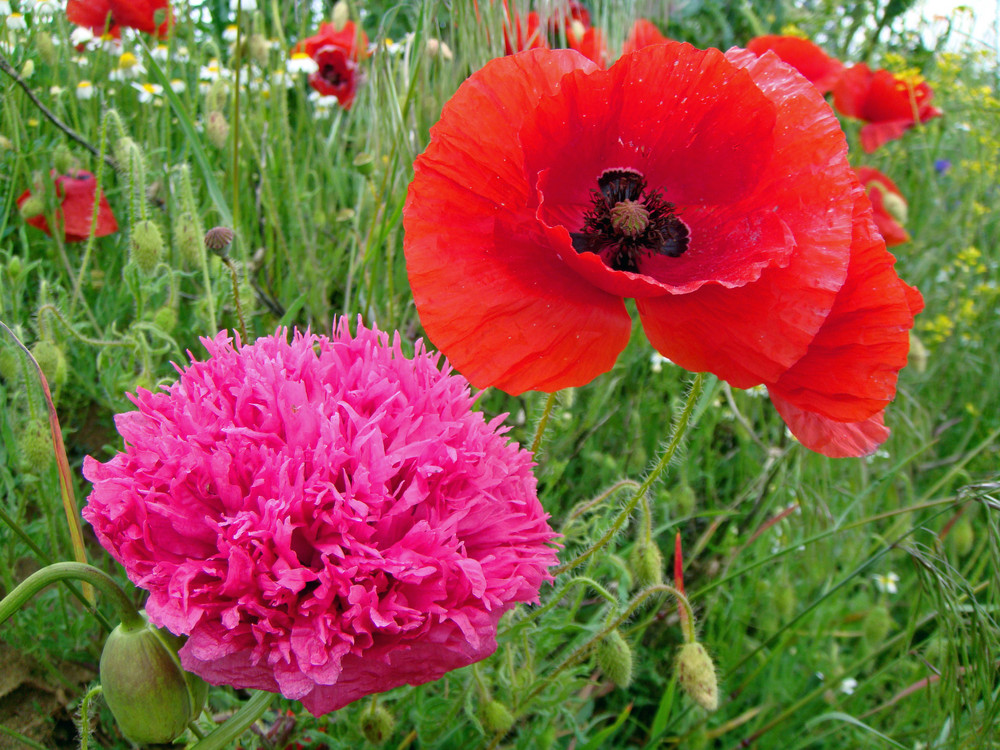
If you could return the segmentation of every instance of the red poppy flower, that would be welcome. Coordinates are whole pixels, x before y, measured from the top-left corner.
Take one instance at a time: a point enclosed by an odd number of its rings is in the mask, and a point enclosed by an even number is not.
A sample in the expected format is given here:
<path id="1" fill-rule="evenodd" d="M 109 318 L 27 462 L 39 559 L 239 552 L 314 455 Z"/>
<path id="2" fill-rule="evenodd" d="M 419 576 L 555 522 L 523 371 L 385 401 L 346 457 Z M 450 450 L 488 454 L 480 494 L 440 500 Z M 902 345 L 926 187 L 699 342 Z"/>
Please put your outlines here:
<path id="1" fill-rule="evenodd" d="M 772 51 L 808 79 L 823 93 L 829 92 L 844 70 L 843 63 L 829 55 L 815 43 L 807 39 L 791 36 L 766 35 L 752 38 L 745 47 L 759 56 L 768 50 Z"/>
<path id="2" fill-rule="evenodd" d="M 766 383 L 787 425 L 806 446 L 834 457 L 869 453 L 887 436 L 881 412 L 894 396 L 897 371 L 905 364 L 913 315 L 923 306 L 919 293 L 900 281 L 873 223 L 867 198 L 846 158 L 846 144 L 836 119 L 816 88 L 773 55 L 698 49 L 670 41 L 625 55 L 606 72 L 573 51 L 534 50 L 492 61 L 465 82 L 445 107 L 425 153 L 418 158 L 404 210 L 405 248 L 411 289 L 427 336 L 476 387 L 496 386 L 512 394 L 582 385 L 611 368 L 630 337 L 632 322 L 623 298 L 632 297 L 653 348 L 688 370 L 712 372 L 740 388 Z"/>
<path id="3" fill-rule="evenodd" d="M 904 132 L 918 122 L 922 123 L 942 115 L 942 111 L 930 104 L 934 93 L 925 81 L 895 75 L 882 68 L 873 72 L 865 63 L 859 63 L 844 71 L 833 88 L 834 106 L 844 115 L 866 121 L 860 132 L 861 143 L 864 150 L 870 153 L 889 141 L 900 138 Z"/>
<path id="4" fill-rule="evenodd" d="M 856 172 L 872 204 L 875 224 L 889 248 L 910 241 L 910 236 L 902 225 L 906 220 L 907 202 L 894 182 L 879 170 L 869 167 L 857 167 Z"/>
<path id="5" fill-rule="evenodd" d="M 309 76 L 309 84 L 323 96 L 336 96 L 341 106 L 347 109 L 351 108 L 361 77 L 357 62 L 367 56 L 368 39 L 364 31 L 356 27 L 349 19 L 339 31 L 333 24 L 325 23 L 321 25 L 317 34 L 300 42 L 293 51 L 304 51 L 317 63 L 318 69 Z"/>
<path id="6" fill-rule="evenodd" d="M 529 49 L 548 48 L 548 43 L 545 35 L 540 28 L 540 20 L 537 12 L 529 12 L 526 19 L 522 22 L 521 16 L 515 11 L 509 17 L 504 26 L 504 33 L 505 51 L 508 55 Z"/>
<path id="7" fill-rule="evenodd" d="M 664 42 L 668 40 L 650 20 L 639 18 L 635 22 L 623 46 L 623 54 L 628 54 L 644 47 Z"/>
<path id="8" fill-rule="evenodd" d="M 56 213 L 56 221 L 64 233 L 64 241 L 68 243 L 85 241 L 90 237 L 96 189 L 96 178 L 92 173 L 81 170 L 71 174 L 58 176 L 52 171 L 55 185 L 55 192 L 60 201 L 60 206 Z M 94 233 L 96 237 L 106 236 L 118 231 L 118 225 L 111 208 L 103 193 L 98 198 L 99 203 L 96 229 Z M 51 236 L 52 232 L 44 213 L 26 219 L 27 223 L 43 231 Z M 19 207 L 33 195 L 29 189 L 16 200 Z"/>
<path id="9" fill-rule="evenodd" d="M 68 19 L 74 24 L 89 28 L 96 34 L 110 33 L 115 36 L 119 35 L 121 27 L 134 28 L 153 35 L 164 36 L 172 24 L 172 17 L 168 0 L 68 0 L 66 9 Z"/>

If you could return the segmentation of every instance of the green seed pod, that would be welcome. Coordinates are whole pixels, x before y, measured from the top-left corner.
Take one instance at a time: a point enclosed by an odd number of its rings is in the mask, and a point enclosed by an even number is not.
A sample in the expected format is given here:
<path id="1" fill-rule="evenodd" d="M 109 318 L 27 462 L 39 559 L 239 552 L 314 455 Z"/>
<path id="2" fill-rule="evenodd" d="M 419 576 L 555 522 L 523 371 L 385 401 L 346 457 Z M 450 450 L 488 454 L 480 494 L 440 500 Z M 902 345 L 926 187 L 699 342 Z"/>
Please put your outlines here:
<path id="1" fill-rule="evenodd" d="M 57 173 L 62 174 L 69 174 L 75 172 L 79 165 L 77 160 L 69 148 L 65 144 L 61 144 L 55 148 L 53 156 L 53 166 Z"/>
<path id="2" fill-rule="evenodd" d="M 17 255 L 12 255 L 7 264 L 7 272 L 12 280 L 16 282 L 20 279 L 24 269 L 22 259 Z"/>
<path id="3" fill-rule="evenodd" d="M 355 170 L 362 175 L 369 176 L 373 174 L 375 166 L 375 160 L 373 155 L 369 153 L 361 153 L 354 158 L 352 163 Z"/>
<path id="4" fill-rule="evenodd" d="M 68 367 L 65 355 L 60 347 L 53 341 L 43 338 L 32 347 L 32 354 L 42 371 L 52 391 L 58 390 L 66 381 L 68 373 Z"/>
<path id="5" fill-rule="evenodd" d="M 884 605 L 879 604 L 870 610 L 865 618 L 862 630 L 864 639 L 869 646 L 874 646 L 882 643 L 893 628 L 894 622 L 888 608 Z"/>
<path id="6" fill-rule="evenodd" d="M 480 714 L 480 720 L 484 728 L 489 733 L 497 733 L 506 734 L 513 726 L 515 721 L 514 717 L 506 705 L 496 699 L 492 699 L 482 706 Z"/>
<path id="7" fill-rule="evenodd" d="M 181 669 L 177 651 L 180 639 L 147 623 L 142 627 L 128 630 L 121 624 L 112 631 L 105 644 L 100 661 L 100 677 L 104 698 L 123 734 L 130 740 L 138 744 L 169 743 L 185 731 L 186 725 L 201 713 L 208 686 L 198 677 Z"/>
<path id="8" fill-rule="evenodd" d="M 50 426 L 48 422 L 37 418 L 27 423 L 18 441 L 18 448 L 23 466 L 35 472 L 39 472 L 47 468 L 55 456 Z"/>
<path id="9" fill-rule="evenodd" d="M 159 227 L 151 220 L 146 219 L 138 221 L 132 228 L 130 239 L 130 259 L 135 265 L 141 274 L 148 277 L 152 275 L 163 256 L 164 248 L 164 242 Z"/>
<path id="10" fill-rule="evenodd" d="M 361 731 L 370 744 L 379 745 L 385 742 L 393 733 L 395 726 L 395 720 L 391 713 L 379 703 L 370 710 L 365 710 L 361 717 Z"/>
<path id="11" fill-rule="evenodd" d="M 632 680 L 633 672 L 633 656 L 631 648 L 619 631 L 615 629 L 610 632 L 598 643 L 596 655 L 597 665 L 605 675 L 609 679 L 618 687 L 625 688 L 629 686 Z"/>
<path id="12" fill-rule="evenodd" d="M 154 313 L 152 322 L 161 330 L 167 333 L 171 333 L 175 330 L 178 320 L 177 312 L 170 305 L 164 305 Z"/>
<path id="13" fill-rule="evenodd" d="M 973 548 L 975 541 L 975 531 L 973 525 L 967 515 L 963 515 L 955 524 L 951 530 L 950 535 L 955 553 L 960 557 L 966 556 Z"/>
<path id="14" fill-rule="evenodd" d="M 189 213 L 182 213 L 175 221 L 173 228 L 173 235 L 174 245 L 182 261 L 186 266 L 197 268 L 201 266 L 205 249 L 203 228 L 198 218 Z"/>
<path id="15" fill-rule="evenodd" d="M 653 542 L 640 541 L 633 546 L 629 557 L 629 565 L 637 588 L 643 588 L 653 585 L 660 585 L 663 581 L 663 556 L 658 546 Z"/>
<path id="16" fill-rule="evenodd" d="M 715 711 L 718 706 L 718 685 L 714 663 L 701 643 L 694 641 L 684 644 L 679 650 L 675 664 L 680 685 L 693 700 L 708 711 Z"/>

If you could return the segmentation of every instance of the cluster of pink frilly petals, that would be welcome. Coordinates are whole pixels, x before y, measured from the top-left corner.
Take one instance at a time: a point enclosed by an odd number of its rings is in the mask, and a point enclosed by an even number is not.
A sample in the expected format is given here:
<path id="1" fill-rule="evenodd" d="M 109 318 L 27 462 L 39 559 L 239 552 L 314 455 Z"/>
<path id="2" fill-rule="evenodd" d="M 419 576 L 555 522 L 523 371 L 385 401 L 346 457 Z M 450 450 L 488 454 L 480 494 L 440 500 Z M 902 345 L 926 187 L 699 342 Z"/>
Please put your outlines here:
<path id="1" fill-rule="evenodd" d="M 466 379 L 438 368 L 438 357 L 418 345 L 414 359 L 404 357 L 398 339 L 360 325 L 354 336 L 343 318 L 331 338 L 297 331 L 289 344 L 285 330 L 245 346 L 223 334 L 203 341 L 211 357 L 181 370 L 180 380 L 164 392 L 139 391 L 133 399 L 138 409 L 116 417 L 126 448 L 104 464 L 88 456 L 83 473 L 95 485 L 84 513 L 103 545 L 150 596 L 145 608 L 153 624 L 190 637 L 180 652 L 183 667 L 213 683 L 280 692 L 319 716 L 364 696 L 401 685 L 425 683 L 493 653 L 498 619 L 517 602 L 534 601 L 556 558 L 546 514 L 538 501 L 530 453 L 503 438 L 502 416 L 488 422 L 476 412 Z"/>

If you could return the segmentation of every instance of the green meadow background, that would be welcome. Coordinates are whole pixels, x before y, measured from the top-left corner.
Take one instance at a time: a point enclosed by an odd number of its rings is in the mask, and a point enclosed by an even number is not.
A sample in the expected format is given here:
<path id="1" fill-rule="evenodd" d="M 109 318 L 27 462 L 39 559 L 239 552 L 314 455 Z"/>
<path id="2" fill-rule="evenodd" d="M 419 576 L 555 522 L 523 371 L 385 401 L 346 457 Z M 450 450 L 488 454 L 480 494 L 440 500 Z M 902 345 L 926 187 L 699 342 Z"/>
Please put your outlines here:
<path id="1" fill-rule="evenodd" d="M 945 114 L 867 156 L 858 145 L 859 122 L 844 121 L 853 164 L 877 167 L 894 180 L 908 201 L 910 242 L 894 249 L 899 274 L 925 296 L 913 350 L 887 418 L 893 435 L 872 457 L 837 461 L 807 452 L 790 437 L 764 393 L 737 390 L 707 377 L 682 448 L 650 495 L 649 512 L 618 518 L 624 502 L 661 453 L 693 376 L 656 357 L 639 328 L 612 371 L 557 398 L 537 459 L 540 497 L 566 544 L 560 559 L 569 560 L 621 525 L 601 551 L 542 591 L 542 611 L 521 607 L 502 620 L 499 651 L 487 661 L 420 688 L 399 688 L 377 699 L 395 717 L 391 748 L 911 748 L 1000 748 L 1000 554 L 998 473 L 1000 326 L 1000 106 L 998 53 L 972 43 L 962 31 L 975 27 L 965 11 L 904 23 L 908 0 L 675 2 L 592 2 L 589 7 L 616 55 L 635 17 L 648 16 L 671 38 L 723 49 L 793 27 L 848 64 L 859 61 L 924 76 Z M 330 6 L 274 1 L 243 14 L 240 49 L 223 37 L 234 16 L 228 5 L 212 1 L 190 11 L 179 3 L 166 61 L 149 55 L 151 40 L 127 34 L 125 43 L 145 70 L 136 83 L 185 83 L 144 102 L 130 80 L 115 80 L 119 56 L 92 50 L 81 65 L 64 15 L 27 14 L 23 31 L 0 16 L 0 51 L 20 80 L 0 74 L 0 318 L 40 361 L 52 388 L 79 505 L 90 491 L 78 470 L 85 454 L 107 460 L 120 445 L 111 417 L 132 407 L 125 392 L 174 380 L 174 363 L 203 353 L 198 337 L 237 327 L 234 278 L 250 339 L 286 325 L 326 332 L 341 314 L 399 332 L 408 348 L 423 334 L 407 283 L 401 214 L 413 166 L 443 105 L 465 77 L 504 51 L 499 7 L 461 1 L 351 2 L 350 13 L 376 46 L 351 110 L 317 107 L 303 76 L 278 83 L 290 47 L 330 17 Z M 63 589 L 54 586 L 0 628 L 0 747 L 77 748 L 79 701 L 93 681 L 106 630 Z M 49 562 L 74 559 L 40 382 L 5 332 L 0 350 L 0 593 Z M 635 659 L 632 685 L 617 687 L 594 665 L 593 636 L 628 608 L 637 589 L 629 553 L 647 522 L 672 574 L 675 534 L 684 540 L 685 585 L 719 677 L 720 707 L 710 714 L 682 694 L 672 661 L 682 639 L 674 600 L 650 596 L 620 627 Z M 122 228 L 94 242 L 68 245 L 26 225 L 14 202 L 38 175 L 75 163 L 96 173 Z M 239 742 L 242 748 L 364 747 L 361 722 L 368 700 L 318 719 L 281 698 Z M 486 392 L 477 404 L 488 415 L 507 413 L 513 439 L 531 444 L 546 395 Z M 146 276 L 130 260 L 130 227 L 155 221 L 166 244 L 160 266 Z M 218 224 L 236 228 L 231 268 L 214 255 L 192 257 L 187 240 Z M 199 727 L 206 733 L 247 699 L 241 691 L 213 688 Z M 92 717 L 91 747 L 128 747 L 105 708 Z M 510 733 L 491 732 L 481 719 L 487 695 L 504 703 L 516 719 Z M 132 167 L 116 171 L 53 123 L 39 103 L 94 149 Z M 128 582 L 88 533 L 88 560 Z M 201 80 L 212 59 L 224 69 L 221 83 Z M 94 86 L 89 100 L 75 94 L 84 79 Z"/>

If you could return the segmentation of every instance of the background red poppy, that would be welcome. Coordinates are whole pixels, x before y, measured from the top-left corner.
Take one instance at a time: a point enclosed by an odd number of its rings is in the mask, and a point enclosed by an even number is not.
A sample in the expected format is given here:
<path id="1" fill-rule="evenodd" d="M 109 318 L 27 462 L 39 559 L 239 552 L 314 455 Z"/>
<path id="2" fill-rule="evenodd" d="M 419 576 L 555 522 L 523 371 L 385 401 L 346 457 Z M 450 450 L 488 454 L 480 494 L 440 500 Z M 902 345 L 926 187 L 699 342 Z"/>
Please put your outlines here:
<path id="1" fill-rule="evenodd" d="M 56 223 L 62 227 L 65 243 L 80 242 L 88 239 L 91 230 L 96 188 L 96 178 L 92 173 L 81 170 L 71 174 L 57 176 L 53 170 L 56 196 L 60 199 L 60 206 L 56 213 Z M 102 192 L 99 197 L 97 224 L 94 233 L 96 237 L 106 236 L 118 231 L 118 225 L 111 208 Z M 51 235 L 52 231 L 44 214 L 40 214 L 26 219 L 27 223 Z M 16 200 L 19 207 L 33 195 L 28 189 Z"/>

